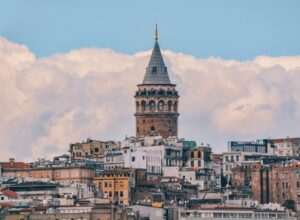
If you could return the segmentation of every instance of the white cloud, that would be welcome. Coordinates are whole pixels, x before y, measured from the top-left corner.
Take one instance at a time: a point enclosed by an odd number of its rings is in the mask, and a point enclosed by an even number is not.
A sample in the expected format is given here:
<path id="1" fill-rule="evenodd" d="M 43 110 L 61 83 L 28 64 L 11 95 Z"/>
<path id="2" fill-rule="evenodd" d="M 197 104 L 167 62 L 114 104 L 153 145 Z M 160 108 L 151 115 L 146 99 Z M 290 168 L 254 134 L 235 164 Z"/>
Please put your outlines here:
<path id="1" fill-rule="evenodd" d="M 133 96 L 137 86 L 142 80 L 149 57 L 150 51 L 140 52 L 134 55 L 125 55 L 106 49 L 86 48 L 71 51 L 67 53 L 39 59 L 25 46 L 0 38 L 0 84 L 1 88 L 0 99 L 0 140 L 1 152 L 0 159 L 6 161 L 8 157 L 15 156 L 18 160 L 35 158 L 43 156 L 51 156 L 67 152 L 69 143 L 83 140 L 88 137 L 103 139 L 121 139 L 126 135 L 134 135 L 134 103 Z M 237 139 L 249 139 L 280 136 L 299 135 L 300 111 L 300 56 L 286 57 L 274 57 L 260 56 L 251 61 L 224 60 L 219 58 L 198 59 L 192 56 L 165 50 L 164 55 L 173 82 L 177 83 L 180 94 L 180 113 L 179 136 L 211 143 L 215 151 L 226 150 L 226 140 Z"/>

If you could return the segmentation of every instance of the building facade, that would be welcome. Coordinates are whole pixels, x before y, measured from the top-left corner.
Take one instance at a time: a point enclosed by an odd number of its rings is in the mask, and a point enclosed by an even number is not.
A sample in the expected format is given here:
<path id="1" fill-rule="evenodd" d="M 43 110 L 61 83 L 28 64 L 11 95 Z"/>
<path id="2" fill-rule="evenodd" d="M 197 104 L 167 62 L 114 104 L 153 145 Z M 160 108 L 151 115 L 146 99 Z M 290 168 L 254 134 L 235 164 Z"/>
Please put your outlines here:
<path id="1" fill-rule="evenodd" d="M 300 156 L 300 138 L 294 138 L 286 137 L 288 138 L 273 139 L 271 140 L 275 150 L 275 155 L 280 156 Z"/>
<path id="2" fill-rule="evenodd" d="M 64 185 L 68 185 L 74 183 L 83 183 L 88 184 L 88 185 L 92 183 L 94 174 L 94 170 L 92 167 L 82 166 L 71 166 L 67 167 L 37 167 L 33 168 L 15 169 L 4 170 L 3 172 L 3 176 L 8 177 L 19 177 L 37 179 L 46 179 L 57 182 L 58 183 Z"/>
<path id="3" fill-rule="evenodd" d="M 103 193 L 104 197 L 109 199 L 112 203 L 115 203 L 119 205 L 129 205 L 130 200 L 131 196 L 131 187 L 135 187 L 135 173 L 133 169 L 115 169 L 111 170 L 106 170 L 97 175 L 94 179 L 94 183 L 97 189 L 101 191 Z"/>
<path id="4" fill-rule="evenodd" d="M 106 153 L 120 148 L 120 144 L 118 142 L 110 141 L 101 141 L 97 140 L 87 139 L 87 141 L 79 143 L 75 143 L 71 144 L 70 145 L 69 151 L 73 160 L 82 160 L 88 158 L 101 158 L 105 157 Z"/>
<path id="5" fill-rule="evenodd" d="M 267 139 L 261 139 L 263 140 L 251 141 L 229 141 L 228 144 L 228 152 L 244 152 L 266 154 L 274 155 L 274 148 L 273 148 L 271 140 Z"/>
<path id="6" fill-rule="evenodd" d="M 280 166 L 276 165 L 270 166 L 258 166 L 252 170 L 252 184 L 251 186 L 254 198 L 256 200 L 263 204 L 270 203 L 277 203 L 282 205 L 288 201 L 292 201 L 295 209 L 300 210 L 300 167 L 297 163 L 289 166 Z"/>

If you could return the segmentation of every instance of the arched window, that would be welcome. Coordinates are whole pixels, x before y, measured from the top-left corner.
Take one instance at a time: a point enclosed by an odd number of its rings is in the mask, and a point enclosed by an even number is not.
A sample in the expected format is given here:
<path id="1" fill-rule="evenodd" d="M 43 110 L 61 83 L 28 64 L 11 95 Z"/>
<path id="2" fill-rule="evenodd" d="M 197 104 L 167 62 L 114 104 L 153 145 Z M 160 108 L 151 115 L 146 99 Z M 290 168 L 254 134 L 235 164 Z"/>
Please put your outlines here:
<path id="1" fill-rule="evenodd" d="M 177 112 L 177 106 L 178 108 L 177 102 L 177 100 L 174 104 L 174 111 Z"/>
<path id="2" fill-rule="evenodd" d="M 139 102 L 137 100 L 136 105 L 136 111 L 139 112 Z"/>
<path id="3" fill-rule="evenodd" d="M 168 111 L 172 111 L 172 101 L 168 101 Z"/>
<path id="4" fill-rule="evenodd" d="M 159 100 L 158 107 L 159 112 L 160 111 L 164 111 L 164 102 L 162 99 L 160 102 Z"/>
<path id="5" fill-rule="evenodd" d="M 146 101 L 143 100 L 141 103 L 142 111 L 146 111 Z"/>
<path id="6" fill-rule="evenodd" d="M 194 151 L 191 151 L 191 158 L 194 158 Z"/>
<path id="7" fill-rule="evenodd" d="M 150 101 L 149 103 L 150 111 L 153 111 L 151 112 L 155 111 L 155 102 L 154 101 Z"/>

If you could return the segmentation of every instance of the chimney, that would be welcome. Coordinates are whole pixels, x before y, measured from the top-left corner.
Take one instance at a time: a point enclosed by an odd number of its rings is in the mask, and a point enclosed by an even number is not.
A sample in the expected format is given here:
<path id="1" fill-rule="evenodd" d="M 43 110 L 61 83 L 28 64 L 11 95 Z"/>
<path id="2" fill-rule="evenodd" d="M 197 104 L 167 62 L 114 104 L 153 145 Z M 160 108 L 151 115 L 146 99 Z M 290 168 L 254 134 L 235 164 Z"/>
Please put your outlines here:
<path id="1" fill-rule="evenodd" d="M 12 163 L 16 162 L 15 161 L 15 158 L 9 158 L 9 162 Z"/>

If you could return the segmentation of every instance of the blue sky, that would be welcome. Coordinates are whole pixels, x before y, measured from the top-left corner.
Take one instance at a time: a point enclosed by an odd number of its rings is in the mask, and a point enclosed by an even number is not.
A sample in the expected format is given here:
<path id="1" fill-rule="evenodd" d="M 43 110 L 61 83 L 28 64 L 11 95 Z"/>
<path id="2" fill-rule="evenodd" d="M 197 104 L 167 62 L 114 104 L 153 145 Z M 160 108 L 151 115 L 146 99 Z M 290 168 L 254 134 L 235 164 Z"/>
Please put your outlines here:
<path id="1" fill-rule="evenodd" d="M 160 33 L 160 43 L 162 48 L 193 55 L 199 58 L 215 56 L 226 59 L 249 60 L 259 55 L 282 56 L 300 54 L 300 30 L 299 26 L 300 16 L 300 0 L 291 1 L 267 0 L 237 1 L 233 0 L 219 1 L 166 1 L 157 0 L 147 1 L 117 1 L 113 0 L 101 1 L 88 1 L 84 0 L 64 1 L 59 0 L 43 1 L 21 1 L 9 0 L 0 2 L 0 35 L 12 41 L 27 45 L 38 57 L 42 57 L 64 52 L 77 48 L 90 47 L 109 48 L 122 53 L 131 54 L 152 48 L 154 27 L 158 22 Z"/>

